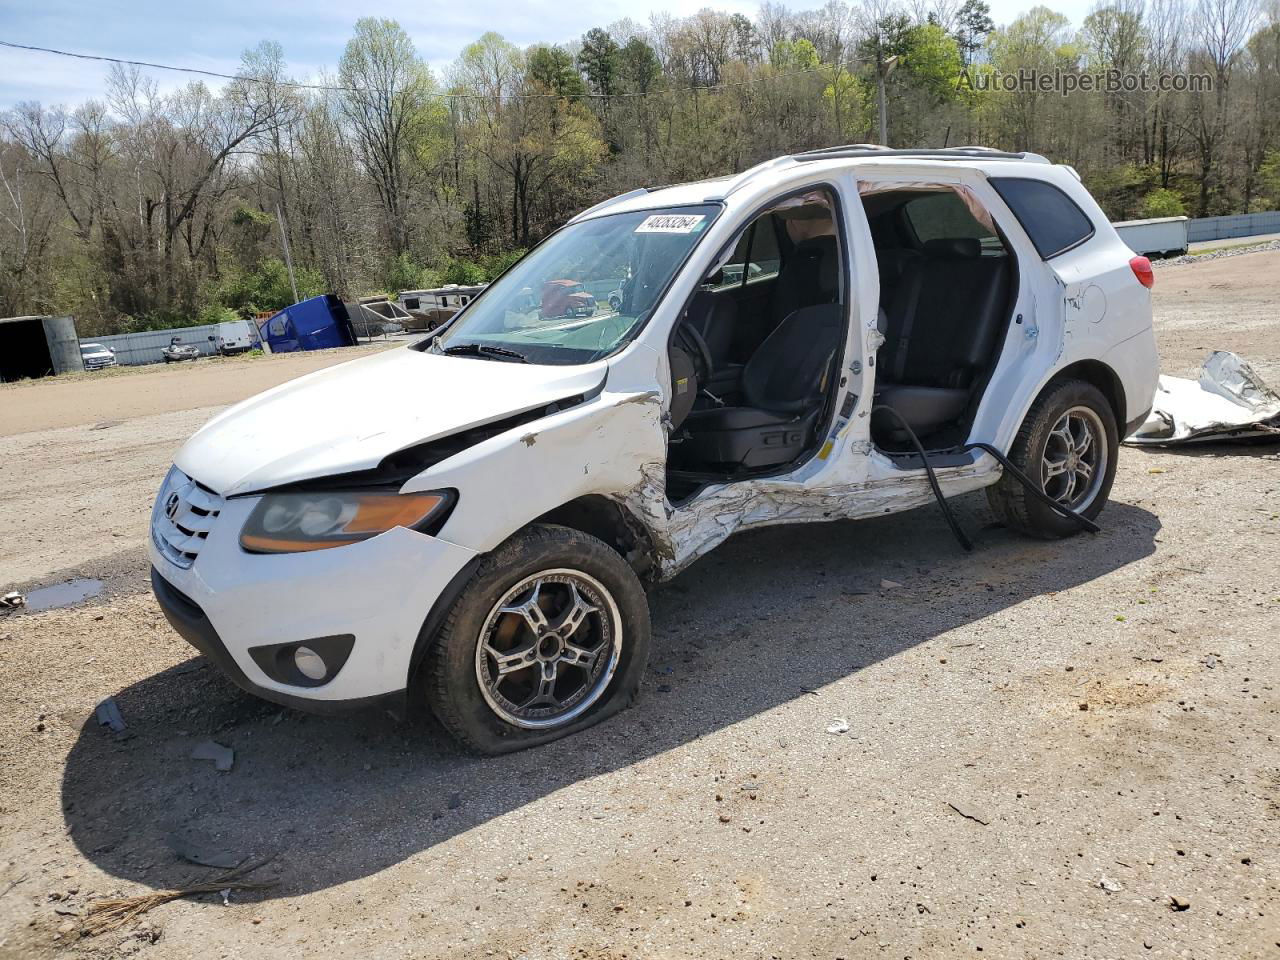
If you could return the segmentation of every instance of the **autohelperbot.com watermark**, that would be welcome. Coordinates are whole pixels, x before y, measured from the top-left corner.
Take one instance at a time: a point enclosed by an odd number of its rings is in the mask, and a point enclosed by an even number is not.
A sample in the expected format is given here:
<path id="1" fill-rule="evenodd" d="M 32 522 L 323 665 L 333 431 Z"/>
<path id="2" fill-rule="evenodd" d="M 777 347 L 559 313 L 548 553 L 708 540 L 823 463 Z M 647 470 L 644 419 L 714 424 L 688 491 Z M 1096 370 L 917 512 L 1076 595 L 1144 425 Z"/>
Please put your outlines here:
<path id="1" fill-rule="evenodd" d="M 956 89 L 981 92 L 1057 93 L 1065 97 L 1077 92 L 1110 94 L 1146 92 L 1205 93 L 1213 90 L 1213 77 L 1209 74 L 1128 72 L 1117 70 L 1083 72 L 1059 69 L 1045 70 L 1022 68 L 1015 71 L 986 70 L 965 68 L 958 77 Z"/>

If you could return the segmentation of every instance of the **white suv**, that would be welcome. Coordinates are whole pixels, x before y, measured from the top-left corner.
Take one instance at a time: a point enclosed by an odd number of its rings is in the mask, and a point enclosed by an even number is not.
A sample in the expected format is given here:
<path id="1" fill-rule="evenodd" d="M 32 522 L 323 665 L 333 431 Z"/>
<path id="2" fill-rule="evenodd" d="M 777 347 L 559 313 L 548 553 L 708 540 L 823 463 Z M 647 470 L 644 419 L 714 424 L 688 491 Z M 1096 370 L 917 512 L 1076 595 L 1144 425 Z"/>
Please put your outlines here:
<path id="1" fill-rule="evenodd" d="M 899 151 L 854 146 L 780 158 L 733 177 L 630 193 L 585 211 L 533 250 L 431 338 L 299 378 L 219 414 L 183 446 L 157 500 L 152 520 L 153 588 L 172 625 L 250 692 L 313 710 L 420 695 L 464 745 L 490 754 L 538 744 L 581 728 L 630 705 L 640 687 L 651 635 L 644 585 L 668 578 L 739 530 L 771 524 L 877 516 L 986 487 L 1000 520 L 1033 536 L 1060 537 L 1092 525 L 1110 492 L 1120 440 L 1147 418 L 1157 377 L 1147 261 L 1128 250 L 1072 170 L 1037 156 L 976 149 Z M 619 295 L 585 316 L 545 316 L 526 292 L 564 278 Z"/>

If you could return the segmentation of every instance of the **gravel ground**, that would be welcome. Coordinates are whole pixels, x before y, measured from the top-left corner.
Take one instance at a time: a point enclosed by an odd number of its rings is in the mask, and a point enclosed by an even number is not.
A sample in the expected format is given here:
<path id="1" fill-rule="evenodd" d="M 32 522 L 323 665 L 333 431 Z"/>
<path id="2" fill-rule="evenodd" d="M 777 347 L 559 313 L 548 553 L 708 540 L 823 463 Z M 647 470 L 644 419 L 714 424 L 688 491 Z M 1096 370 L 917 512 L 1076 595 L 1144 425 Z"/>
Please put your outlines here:
<path id="1" fill-rule="evenodd" d="M 1056 543 L 1029 542 L 994 526 L 981 496 L 957 502 L 978 549 L 962 554 L 934 508 L 863 522 L 765 530 L 736 538 L 654 593 L 655 650 L 646 693 L 635 709 L 568 741 L 494 761 L 462 756 L 427 718 L 307 717 L 242 696 L 170 632 L 145 588 L 145 515 L 174 447 L 226 399 L 170 400 L 162 413 L 120 416 L 107 402 L 135 402 L 103 380 L 20 387 L 46 396 L 27 410 L 81 408 L 80 418 L 24 433 L 0 428 L 0 590 L 88 574 L 105 580 L 103 595 L 72 608 L 0 618 L 0 957 L 417 957 L 618 960 L 622 958 L 1274 957 L 1280 954 L 1280 752 L 1276 744 L 1280 673 L 1272 647 L 1280 622 L 1280 476 L 1275 445 L 1124 451 L 1103 534 Z M 1234 348 L 1265 372 L 1280 370 L 1280 252 L 1161 269 L 1155 292 L 1166 372 L 1192 374 L 1209 348 Z M 232 857 L 275 855 L 260 871 L 276 888 L 165 903 L 121 931 L 81 939 L 78 918 L 96 898 L 176 887 L 218 873 L 177 859 L 169 839 L 183 830 Z M 236 750 L 230 773 L 188 757 L 208 737 Z M 92 722 L 94 704 L 112 695 L 130 728 L 117 737 Z M 278 357 L 271 377 L 300 373 Z"/>
<path id="2" fill-rule="evenodd" d="M 1154 265 L 1171 264 L 1185 264 L 1257 252 L 1280 250 L 1280 237 L 1273 235 L 1267 235 L 1252 242 L 1246 238 L 1240 238 L 1209 241 L 1189 245 L 1189 254 L 1168 260 L 1158 260 L 1152 261 Z"/>

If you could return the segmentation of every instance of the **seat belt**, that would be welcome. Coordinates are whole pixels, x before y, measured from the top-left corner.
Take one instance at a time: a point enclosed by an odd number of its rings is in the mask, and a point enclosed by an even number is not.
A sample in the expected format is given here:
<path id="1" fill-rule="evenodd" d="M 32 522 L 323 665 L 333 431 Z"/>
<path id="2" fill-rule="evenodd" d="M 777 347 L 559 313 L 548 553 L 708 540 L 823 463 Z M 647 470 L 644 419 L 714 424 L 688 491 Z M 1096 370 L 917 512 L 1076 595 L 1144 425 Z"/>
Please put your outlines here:
<path id="1" fill-rule="evenodd" d="M 896 341 L 897 347 L 894 359 L 894 369 L 893 374 L 894 382 L 901 383 L 904 377 L 909 343 L 915 318 L 921 287 L 923 281 L 920 277 L 909 289 L 907 305 L 901 331 Z"/>

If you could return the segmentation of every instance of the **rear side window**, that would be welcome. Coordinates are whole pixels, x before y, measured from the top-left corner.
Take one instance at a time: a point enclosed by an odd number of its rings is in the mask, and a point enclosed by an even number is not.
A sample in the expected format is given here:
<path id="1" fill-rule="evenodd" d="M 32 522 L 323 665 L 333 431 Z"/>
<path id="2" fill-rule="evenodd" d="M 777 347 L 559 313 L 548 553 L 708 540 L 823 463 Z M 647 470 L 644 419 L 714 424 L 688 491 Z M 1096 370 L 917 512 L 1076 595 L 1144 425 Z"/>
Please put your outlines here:
<path id="1" fill-rule="evenodd" d="M 958 195 L 950 191 L 926 194 L 907 203 L 904 208 L 907 217 L 920 243 L 935 239 L 973 238 L 981 241 L 993 238 L 994 234 L 975 219 Z"/>
<path id="2" fill-rule="evenodd" d="M 1094 227 L 1087 215 L 1060 189 L 1044 181 L 1022 178 L 990 178 L 990 182 L 1012 211 L 1029 236 L 1040 255 L 1047 260 L 1077 246 L 1093 235 Z"/>

